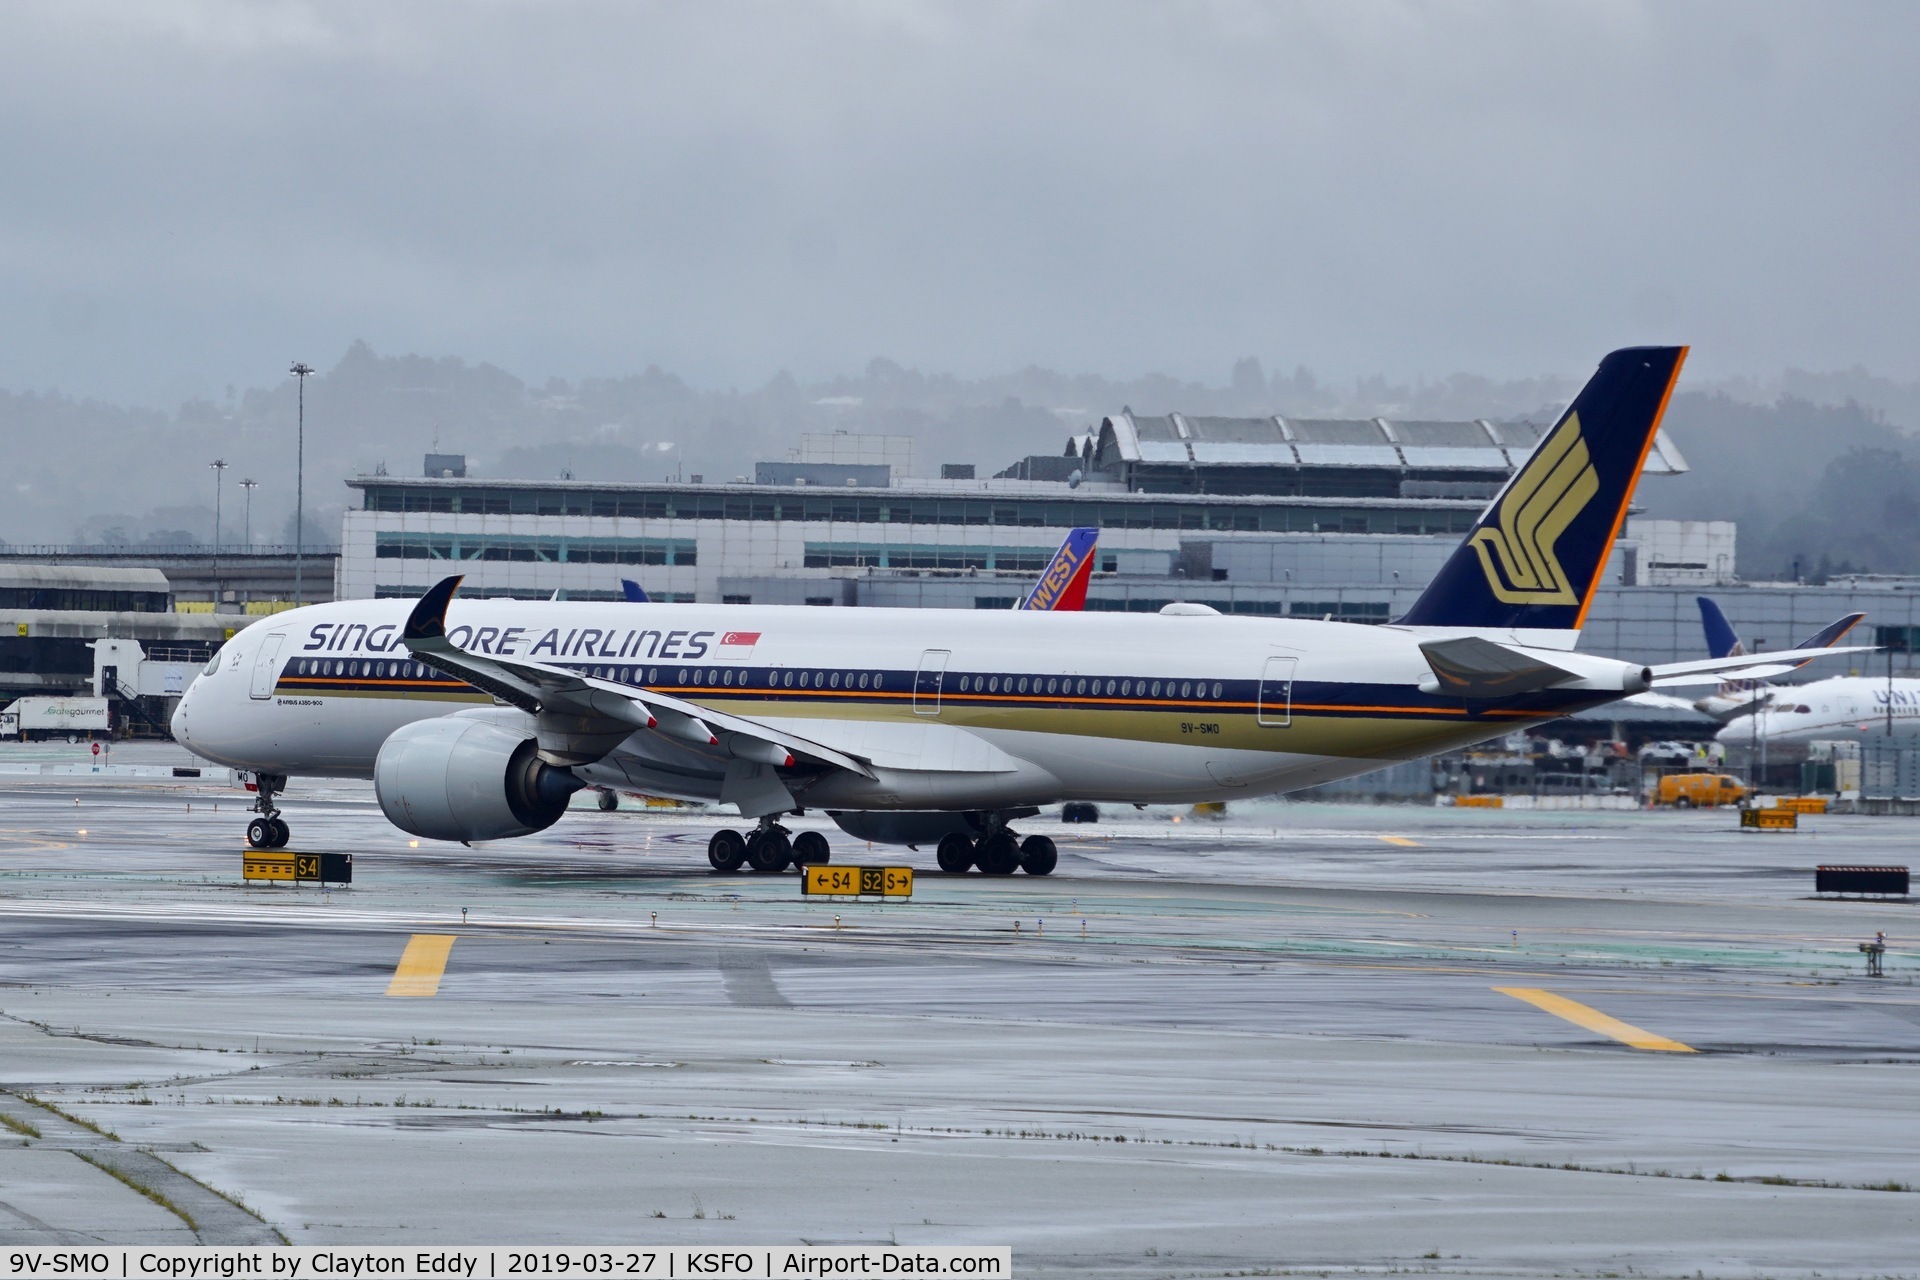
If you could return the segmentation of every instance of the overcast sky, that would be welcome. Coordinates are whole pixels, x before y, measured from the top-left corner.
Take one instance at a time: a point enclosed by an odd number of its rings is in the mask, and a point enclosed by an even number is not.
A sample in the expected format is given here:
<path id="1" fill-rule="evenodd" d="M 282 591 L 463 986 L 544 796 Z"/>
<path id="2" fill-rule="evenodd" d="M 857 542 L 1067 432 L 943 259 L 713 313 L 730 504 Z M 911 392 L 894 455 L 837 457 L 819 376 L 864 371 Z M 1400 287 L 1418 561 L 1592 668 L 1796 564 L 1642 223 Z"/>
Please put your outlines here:
<path id="1" fill-rule="evenodd" d="M 1919 376 L 1920 5 L 1909 3 L 1118 3 L 285 3 L 268 0 L 55 0 L 0 9 L 0 385 L 156 403 L 274 381 L 293 357 L 329 365 L 357 337 L 383 351 L 488 359 L 529 380 L 666 367 L 713 388 L 857 370 L 876 354 L 927 369 L 978 375 L 1031 363 L 1122 376 L 1154 369 L 1220 383 L 1238 355 L 1334 375 L 1584 374 L 1609 347 L 1652 340 L 1696 343 L 1696 377 L 1853 366 L 1905 379 Z"/>

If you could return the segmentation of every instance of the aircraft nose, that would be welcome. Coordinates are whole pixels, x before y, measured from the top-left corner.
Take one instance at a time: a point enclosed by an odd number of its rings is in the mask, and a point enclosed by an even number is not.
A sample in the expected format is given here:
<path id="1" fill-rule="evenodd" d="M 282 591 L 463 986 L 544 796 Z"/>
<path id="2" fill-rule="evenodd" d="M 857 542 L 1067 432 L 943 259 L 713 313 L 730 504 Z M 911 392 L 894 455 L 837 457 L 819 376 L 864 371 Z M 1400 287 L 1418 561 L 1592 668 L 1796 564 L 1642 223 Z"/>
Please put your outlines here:
<path id="1" fill-rule="evenodd" d="M 192 696 L 192 686 L 187 691 L 176 706 L 169 720 L 170 731 L 175 741 L 190 746 L 187 726 L 188 722 L 187 713 L 189 702 Z"/>

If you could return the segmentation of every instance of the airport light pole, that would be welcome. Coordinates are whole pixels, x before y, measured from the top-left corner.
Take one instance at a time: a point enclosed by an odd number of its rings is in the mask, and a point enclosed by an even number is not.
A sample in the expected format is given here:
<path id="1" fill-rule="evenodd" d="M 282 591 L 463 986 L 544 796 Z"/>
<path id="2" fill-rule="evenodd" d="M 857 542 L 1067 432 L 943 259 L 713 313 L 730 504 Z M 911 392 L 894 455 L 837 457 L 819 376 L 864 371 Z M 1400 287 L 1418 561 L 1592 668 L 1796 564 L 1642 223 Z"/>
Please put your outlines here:
<path id="1" fill-rule="evenodd" d="M 216 476 L 216 506 L 212 545 L 217 559 L 221 541 L 221 500 L 223 473 L 228 465 L 224 459 L 217 459 L 209 464 Z"/>
<path id="2" fill-rule="evenodd" d="M 221 591 L 220 558 L 221 536 L 221 504 L 222 486 L 224 471 L 228 465 L 224 459 L 217 459 L 209 464 L 216 477 L 216 503 L 213 536 L 213 545 L 214 611 L 218 613 Z"/>
<path id="3" fill-rule="evenodd" d="M 242 479 L 239 483 L 245 492 L 245 513 L 243 525 L 243 546 L 250 550 L 252 546 L 251 542 L 250 525 L 251 495 L 258 482 L 252 479 Z"/>
<path id="4" fill-rule="evenodd" d="M 304 533 L 303 516 L 304 483 L 303 479 L 304 459 L 304 381 L 315 372 L 312 367 L 297 361 L 290 366 L 290 373 L 296 377 L 299 389 L 298 407 L 296 479 L 296 534 L 295 601 L 296 607 L 304 603 L 303 594 Z"/>

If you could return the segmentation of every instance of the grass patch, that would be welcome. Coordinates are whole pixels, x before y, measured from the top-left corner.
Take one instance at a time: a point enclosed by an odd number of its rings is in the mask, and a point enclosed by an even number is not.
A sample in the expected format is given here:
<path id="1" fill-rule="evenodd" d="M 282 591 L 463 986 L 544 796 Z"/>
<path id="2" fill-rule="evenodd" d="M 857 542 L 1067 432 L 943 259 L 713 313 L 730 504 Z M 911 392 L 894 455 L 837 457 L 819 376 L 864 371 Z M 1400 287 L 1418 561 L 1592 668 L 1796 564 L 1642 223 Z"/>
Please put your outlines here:
<path id="1" fill-rule="evenodd" d="M 68 1121 L 115 1142 L 121 1141 L 119 1135 L 85 1118 L 67 1111 L 34 1095 L 20 1095 L 23 1100 L 48 1111 Z"/>
<path id="2" fill-rule="evenodd" d="M 0 1124 L 11 1130 L 27 1137 L 36 1139 L 42 1136 L 40 1129 L 30 1122 L 15 1117 L 4 1112 L 0 1112 Z"/>
<path id="3" fill-rule="evenodd" d="M 282 1244 L 292 1243 L 277 1227 L 273 1227 L 260 1213 L 237 1196 L 230 1194 L 199 1180 L 157 1154 L 149 1152 L 158 1162 L 271 1228 Z"/>
<path id="4" fill-rule="evenodd" d="M 94 1157 L 86 1152 L 76 1150 L 71 1153 L 80 1159 L 107 1174 L 176 1216 L 197 1234 L 199 1229 L 196 1221 L 186 1210 L 176 1204 L 163 1193 L 122 1170 Z"/>

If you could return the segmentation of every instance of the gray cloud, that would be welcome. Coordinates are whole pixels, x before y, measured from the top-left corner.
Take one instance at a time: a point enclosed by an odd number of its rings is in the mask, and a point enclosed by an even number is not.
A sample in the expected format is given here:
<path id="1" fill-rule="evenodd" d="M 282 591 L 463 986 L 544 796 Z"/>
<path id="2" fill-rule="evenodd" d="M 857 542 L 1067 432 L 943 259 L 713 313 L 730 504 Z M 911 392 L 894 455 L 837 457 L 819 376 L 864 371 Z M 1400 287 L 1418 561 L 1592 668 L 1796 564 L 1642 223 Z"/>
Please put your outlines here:
<path id="1" fill-rule="evenodd" d="M 1697 343 L 1695 374 L 1722 377 L 1853 366 L 1913 379 L 1920 282 L 1912 239 L 1919 10 L 1909 4 L 1252 3 L 391 4 L 61 0 L 8 6 L 0 29 L 0 383 L 159 403 L 268 380 L 294 356 L 327 361 L 350 343 L 490 360 L 531 379 L 669 367 L 701 385 L 757 385 L 782 367 L 808 377 L 861 368 L 873 354 L 970 375 L 1039 363 L 1124 377 L 1150 368 L 1218 382 L 1238 355 L 1331 375 L 1582 374 L 1607 347 L 1657 339 Z"/>

